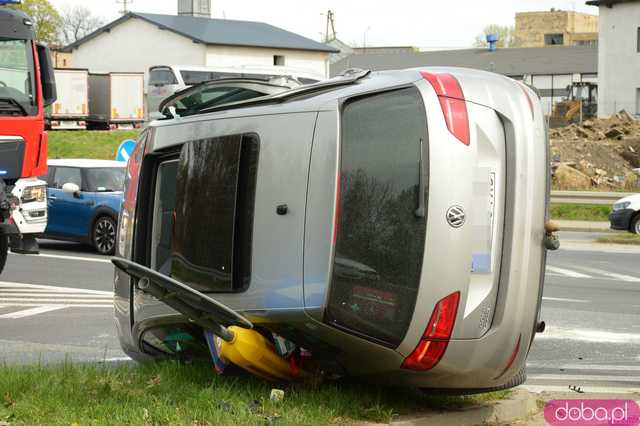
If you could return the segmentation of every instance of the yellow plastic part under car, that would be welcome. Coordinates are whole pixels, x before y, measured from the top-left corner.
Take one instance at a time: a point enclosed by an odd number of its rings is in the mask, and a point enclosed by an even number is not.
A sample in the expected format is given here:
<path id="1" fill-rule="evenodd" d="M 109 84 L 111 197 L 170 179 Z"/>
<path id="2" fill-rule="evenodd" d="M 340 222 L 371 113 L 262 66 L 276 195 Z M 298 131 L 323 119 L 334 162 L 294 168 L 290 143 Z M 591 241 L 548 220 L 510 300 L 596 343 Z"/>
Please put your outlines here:
<path id="1" fill-rule="evenodd" d="M 255 375 L 271 381 L 293 381 L 299 379 L 292 372 L 289 363 L 276 352 L 274 345 L 257 331 L 234 326 L 227 327 L 234 335 L 233 341 L 227 342 L 220 338 L 216 338 L 216 344 L 218 347 L 218 352 L 223 362 L 230 363 L 242 368 Z"/>

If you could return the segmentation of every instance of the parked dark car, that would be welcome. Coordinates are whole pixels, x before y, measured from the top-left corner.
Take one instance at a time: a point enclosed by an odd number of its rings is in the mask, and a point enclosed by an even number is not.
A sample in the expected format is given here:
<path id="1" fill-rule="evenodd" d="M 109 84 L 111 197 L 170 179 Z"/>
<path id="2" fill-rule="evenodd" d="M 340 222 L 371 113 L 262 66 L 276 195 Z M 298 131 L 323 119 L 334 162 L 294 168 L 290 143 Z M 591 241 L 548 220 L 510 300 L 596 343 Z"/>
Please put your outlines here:
<path id="1" fill-rule="evenodd" d="M 48 175 L 42 179 L 47 181 L 48 191 L 48 205 L 49 215 L 47 227 L 43 237 L 51 239 L 74 241 L 90 244 L 101 254 L 110 255 L 114 253 L 116 241 L 117 223 L 123 197 L 123 191 L 126 168 L 126 162 L 78 159 L 50 160 Z"/>

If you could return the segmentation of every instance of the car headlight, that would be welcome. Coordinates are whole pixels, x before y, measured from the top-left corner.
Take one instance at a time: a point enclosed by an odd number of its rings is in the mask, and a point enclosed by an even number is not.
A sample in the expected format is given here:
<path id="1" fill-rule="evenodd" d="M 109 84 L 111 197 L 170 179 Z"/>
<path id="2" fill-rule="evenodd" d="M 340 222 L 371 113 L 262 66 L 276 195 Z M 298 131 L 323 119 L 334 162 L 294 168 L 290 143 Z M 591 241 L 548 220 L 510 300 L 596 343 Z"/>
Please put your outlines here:
<path id="1" fill-rule="evenodd" d="M 613 211 L 623 210 L 629 207 L 631 203 L 632 202 L 620 202 L 622 203 L 617 203 L 613 205 Z"/>
<path id="2" fill-rule="evenodd" d="M 25 187 L 22 193 L 21 200 L 23 203 L 36 202 L 44 202 L 46 198 L 46 192 L 47 188 L 46 185 L 40 185 L 36 186 Z"/>

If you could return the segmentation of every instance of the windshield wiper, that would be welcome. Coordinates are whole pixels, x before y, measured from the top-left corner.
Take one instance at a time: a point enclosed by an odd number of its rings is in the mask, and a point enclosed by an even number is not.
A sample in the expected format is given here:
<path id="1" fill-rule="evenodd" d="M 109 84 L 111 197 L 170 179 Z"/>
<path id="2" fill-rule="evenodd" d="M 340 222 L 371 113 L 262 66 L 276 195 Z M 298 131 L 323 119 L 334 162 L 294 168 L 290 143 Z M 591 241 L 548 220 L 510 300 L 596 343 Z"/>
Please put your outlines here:
<path id="1" fill-rule="evenodd" d="M 227 327 L 234 326 L 249 329 L 253 329 L 253 323 L 235 311 L 206 295 L 172 278 L 137 263 L 121 258 L 113 258 L 112 262 L 116 267 L 137 280 L 137 288 L 143 292 L 151 295 L 184 315 L 195 323 L 212 332 L 219 337 L 228 342 L 233 340 L 235 334 Z"/>
<path id="2" fill-rule="evenodd" d="M 18 113 L 22 114 L 23 116 L 27 116 L 28 114 L 27 110 L 18 102 L 14 99 L 10 98 L 0 98 L 0 115 L 14 115 Z M 7 105 L 3 105 L 3 101 L 5 104 Z"/>

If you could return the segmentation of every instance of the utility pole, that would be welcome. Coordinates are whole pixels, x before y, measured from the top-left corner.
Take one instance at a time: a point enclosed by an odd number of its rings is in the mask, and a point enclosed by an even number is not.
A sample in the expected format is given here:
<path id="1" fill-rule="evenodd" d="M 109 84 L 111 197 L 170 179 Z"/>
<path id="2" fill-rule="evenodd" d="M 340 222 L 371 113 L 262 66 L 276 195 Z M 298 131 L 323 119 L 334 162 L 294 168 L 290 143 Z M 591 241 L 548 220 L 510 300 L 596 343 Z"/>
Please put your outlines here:
<path id="1" fill-rule="evenodd" d="M 133 4 L 133 0 L 116 0 L 116 3 L 124 5 L 123 6 L 123 10 L 119 12 L 124 15 L 128 13 L 129 12 L 128 7 L 132 2 Z"/>
<path id="2" fill-rule="evenodd" d="M 337 39 L 336 31 L 335 26 L 335 14 L 330 10 L 328 10 L 326 16 L 326 25 L 325 38 L 324 42 L 329 42 L 329 41 Z"/>

